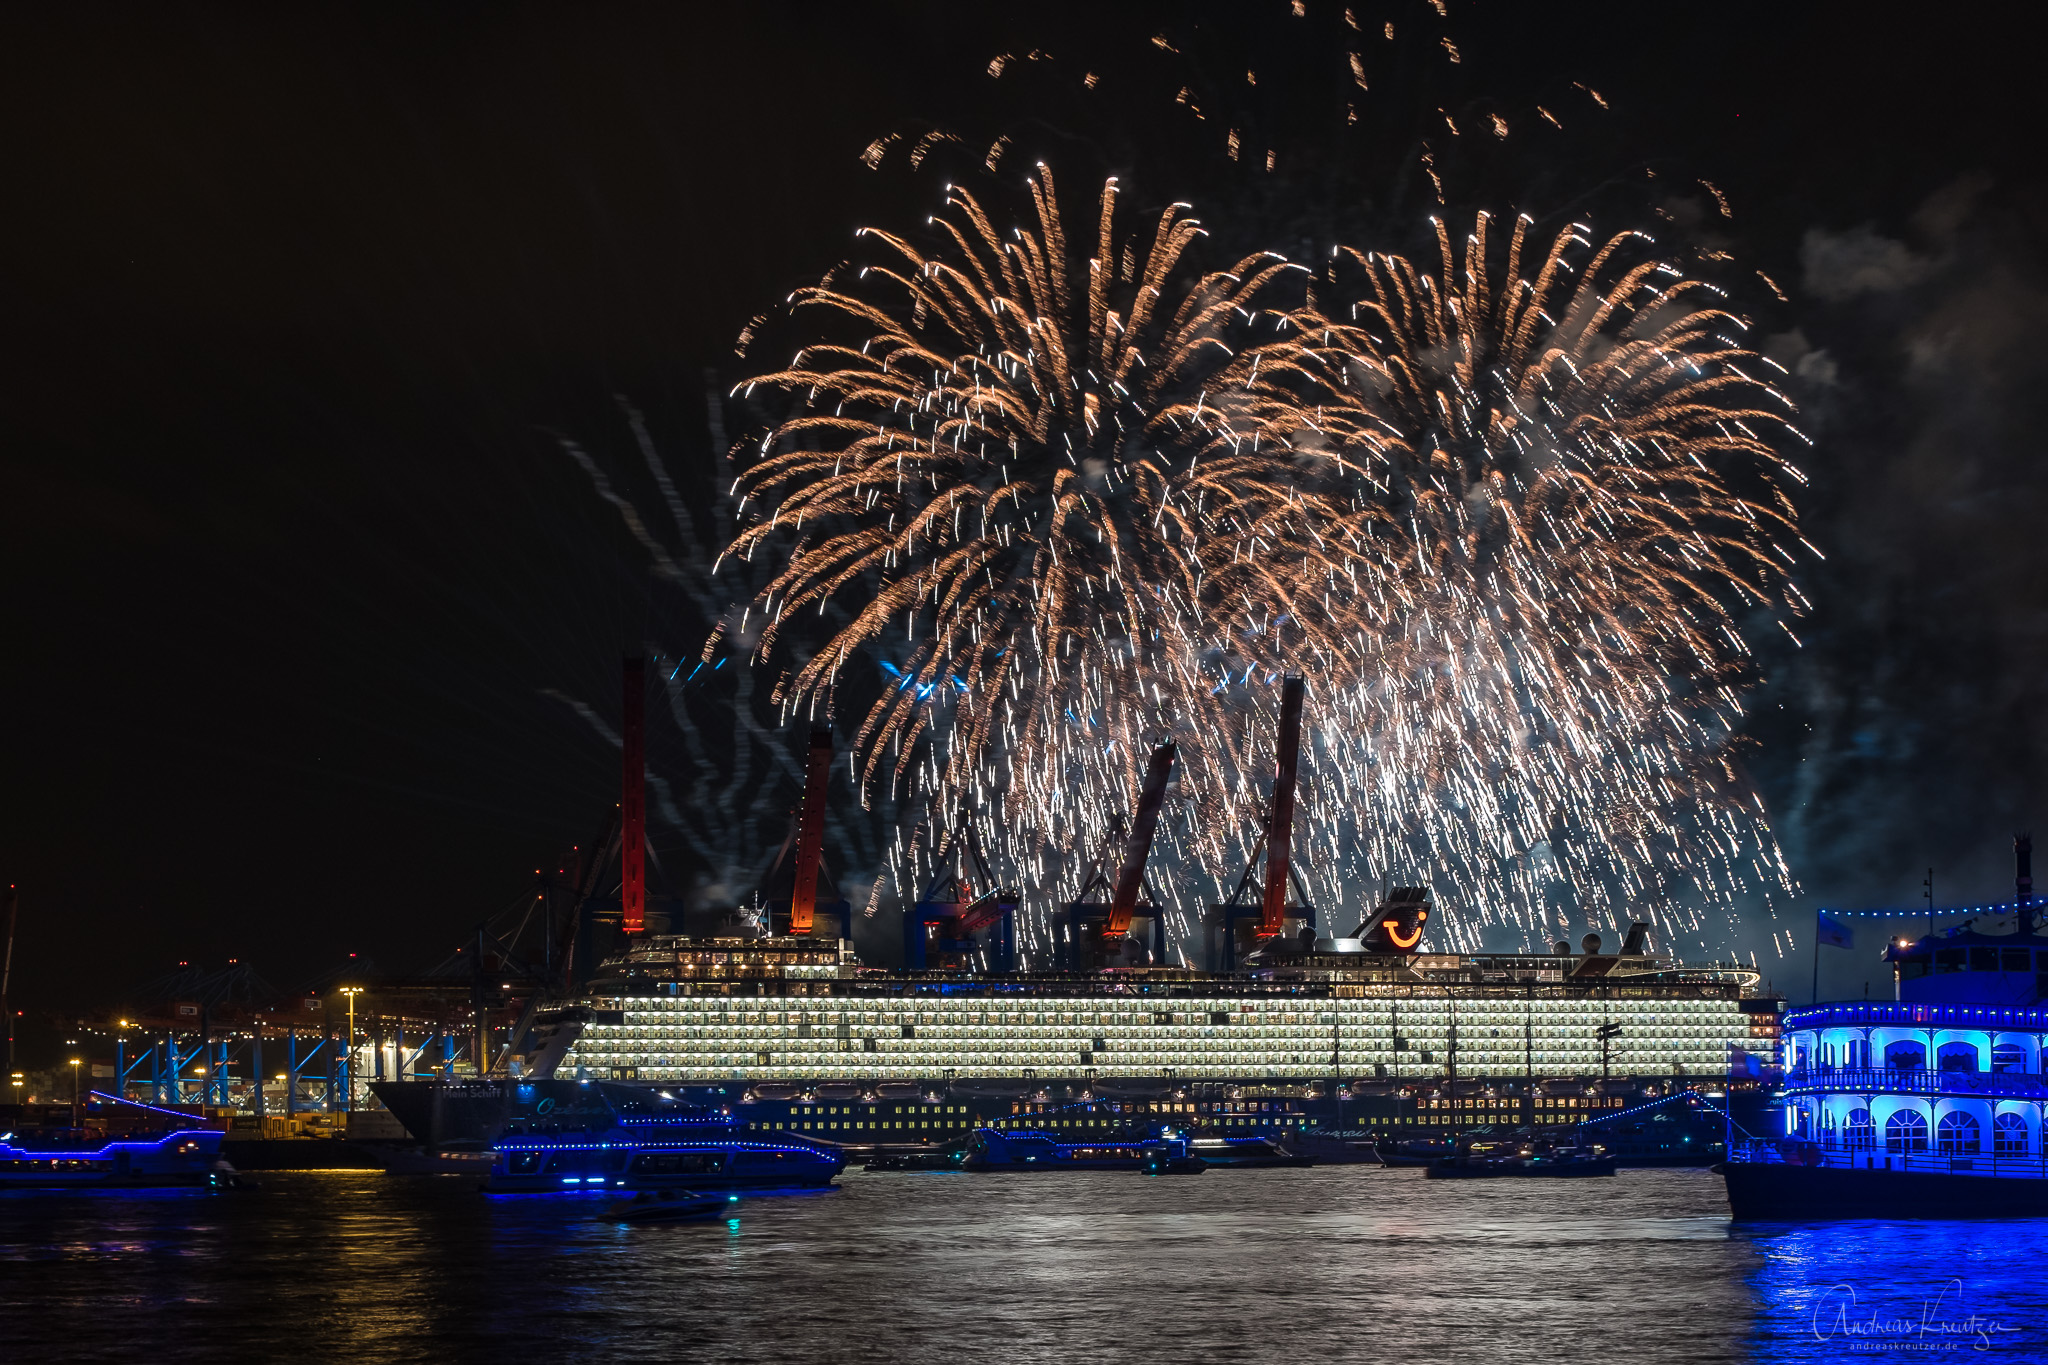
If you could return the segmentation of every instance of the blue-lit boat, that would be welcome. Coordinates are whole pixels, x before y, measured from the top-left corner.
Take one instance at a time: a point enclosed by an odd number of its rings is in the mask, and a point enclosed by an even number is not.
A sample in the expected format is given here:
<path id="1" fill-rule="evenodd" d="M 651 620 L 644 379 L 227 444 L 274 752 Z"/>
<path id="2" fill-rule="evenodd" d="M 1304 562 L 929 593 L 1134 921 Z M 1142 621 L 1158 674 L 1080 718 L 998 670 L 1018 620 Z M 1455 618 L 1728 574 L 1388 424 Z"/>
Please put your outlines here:
<path id="1" fill-rule="evenodd" d="M 1063 1134 L 1038 1129 L 1001 1129 L 985 1127 L 976 1130 L 969 1139 L 961 1164 L 966 1171 L 1033 1171 L 1123 1170 L 1179 1173 L 1203 1169 L 1206 1163 L 1193 1152 L 1187 1136 L 1167 1133 L 1124 1139 L 1105 1138 L 1078 1142 L 1068 1141 Z"/>
<path id="2" fill-rule="evenodd" d="M 195 1128 L 127 1137 L 83 1140 L 39 1138 L 11 1133 L 0 1134 L 0 1188 L 146 1187 L 161 1186 L 225 1187 L 234 1183 L 234 1169 L 221 1159 L 222 1131 Z"/>
<path id="3" fill-rule="evenodd" d="M 818 1188 L 829 1186 L 845 1167 L 838 1148 L 795 1135 L 753 1139 L 725 1109 L 682 1101 L 667 1092 L 589 1082 L 514 1086 L 512 1115 L 493 1144 L 494 1160 L 483 1190 L 493 1194 L 586 1192 L 615 1195 L 645 1191 L 723 1191 Z"/>
<path id="4" fill-rule="evenodd" d="M 1893 1218 L 2015 1217 L 2048 1215 L 2048 1155 L 2043 1146 L 2043 1110 L 2048 1107 L 2048 1010 L 2039 1003 L 2048 974 L 2048 936 L 2033 928 L 2033 907 L 2020 901 L 2017 933 L 1993 935 L 1967 930 L 1891 944 L 1885 952 L 1898 974 L 1898 999 L 1827 1004 L 1787 1013 L 1783 1103 L 1765 1134 L 1732 1133 L 1724 1173 L 1732 1214 L 1738 1221 Z"/>

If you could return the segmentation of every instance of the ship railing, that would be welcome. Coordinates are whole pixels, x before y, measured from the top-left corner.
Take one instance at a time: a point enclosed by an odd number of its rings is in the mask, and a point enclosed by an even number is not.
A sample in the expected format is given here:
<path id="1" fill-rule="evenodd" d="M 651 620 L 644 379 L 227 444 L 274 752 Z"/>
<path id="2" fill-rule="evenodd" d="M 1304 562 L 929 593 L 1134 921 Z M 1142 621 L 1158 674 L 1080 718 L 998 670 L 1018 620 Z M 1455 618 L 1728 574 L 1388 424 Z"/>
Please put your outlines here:
<path id="1" fill-rule="evenodd" d="M 1800 1067 L 1786 1073 L 1783 1082 L 1788 1092 L 1826 1091 L 1840 1093 L 1861 1092 L 1972 1096 L 2048 1097 L 2048 1077 L 2020 1072 L 1952 1072 L 1897 1068 Z"/>
<path id="2" fill-rule="evenodd" d="M 1986 1151 L 1944 1153 L 1938 1150 L 1891 1151 L 1882 1140 L 1874 1145 L 1822 1144 L 1790 1139 L 1736 1141 L 1729 1147 L 1728 1160 L 1733 1163 L 1769 1164 L 1823 1168 L 1988 1176 L 2048 1180 L 2048 1154 Z"/>

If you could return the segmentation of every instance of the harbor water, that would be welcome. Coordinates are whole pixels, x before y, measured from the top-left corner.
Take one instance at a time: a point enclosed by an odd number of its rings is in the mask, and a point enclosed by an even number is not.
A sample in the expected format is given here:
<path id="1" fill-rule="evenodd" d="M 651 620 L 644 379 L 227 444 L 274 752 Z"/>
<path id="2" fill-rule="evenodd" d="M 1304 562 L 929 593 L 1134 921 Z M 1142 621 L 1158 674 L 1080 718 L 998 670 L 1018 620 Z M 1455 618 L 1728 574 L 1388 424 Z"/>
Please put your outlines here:
<path id="1" fill-rule="evenodd" d="M 1626 1170 L 1610 1180 L 1426 1181 L 1420 1171 L 1352 1166 L 1148 1178 L 1120 1171 L 1037 1176 L 847 1173 L 833 1192 L 743 1199 L 722 1222 L 629 1226 L 605 1220 L 603 1201 L 580 1196 L 483 1197 L 470 1177 L 395 1177 L 376 1172 L 268 1173 L 254 1192 L 0 1192 L 0 1338 L 11 1361 L 421 1360 L 1076 1361 L 1817 1361 L 1904 1353 L 2019 1360 L 2048 1359 L 2048 1289 L 2033 1263 L 2048 1222 L 1730 1226 L 1717 1176 L 1696 1170 Z"/>

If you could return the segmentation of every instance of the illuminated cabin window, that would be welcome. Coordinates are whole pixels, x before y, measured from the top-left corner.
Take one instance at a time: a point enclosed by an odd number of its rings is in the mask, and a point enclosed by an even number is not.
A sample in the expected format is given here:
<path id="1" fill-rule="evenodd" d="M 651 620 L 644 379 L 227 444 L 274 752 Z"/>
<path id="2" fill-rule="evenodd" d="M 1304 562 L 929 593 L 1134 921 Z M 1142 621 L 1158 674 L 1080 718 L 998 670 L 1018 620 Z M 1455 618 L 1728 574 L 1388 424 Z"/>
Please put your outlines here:
<path id="1" fill-rule="evenodd" d="M 1978 1149 L 1982 1132 L 1978 1126 L 1975 1113 L 1962 1113 L 1959 1108 L 1955 1113 L 1944 1113 L 1939 1129 L 1942 1139 L 1942 1155 L 1947 1156 L 1972 1156 Z"/>
<path id="2" fill-rule="evenodd" d="M 2000 1156 L 2014 1156 L 2023 1155 L 2027 1152 L 2029 1135 L 2027 1121 L 2019 1114 L 2008 1112 L 1996 1116 L 1993 1127 L 1994 1143 L 1994 1154 Z"/>
<path id="3" fill-rule="evenodd" d="M 1887 1046 L 1884 1054 L 1886 1067 L 1895 1070 L 1919 1070 L 1925 1067 L 1925 1049 L 1920 1043 L 1909 1041 L 1898 1041 Z"/>
<path id="4" fill-rule="evenodd" d="M 1849 1112 L 1843 1130 L 1844 1142 L 1851 1150 L 1875 1148 L 1876 1130 L 1869 1109 L 1859 1108 Z"/>
<path id="5" fill-rule="evenodd" d="M 1944 1155 L 1971 1155 L 1980 1151 L 1980 1126 L 1975 1116 L 1958 1110 L 1943 1116 L 1938 1125 L 1940 1152 Z"/>
<path id="6" fill-rule="evenodd" d="M 1928 1145 L 1928 1130 L 1925 1117 L 1913 1110 L 1899 1110 L 1886 1121 L 1886 1151 L 1894 1153 L 1926 1152 Z"/>

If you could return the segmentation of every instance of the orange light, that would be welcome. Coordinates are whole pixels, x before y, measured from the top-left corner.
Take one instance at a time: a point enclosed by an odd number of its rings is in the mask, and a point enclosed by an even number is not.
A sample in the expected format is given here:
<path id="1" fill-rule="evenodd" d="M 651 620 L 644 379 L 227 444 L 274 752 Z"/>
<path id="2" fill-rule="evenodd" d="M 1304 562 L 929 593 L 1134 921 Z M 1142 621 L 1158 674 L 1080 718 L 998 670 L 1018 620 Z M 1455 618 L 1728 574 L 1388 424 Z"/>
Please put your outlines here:
<path id="1" fill-rule="evenodd" d="M 1404 940 L 1397 925 L 1389 923 L 1387 927 L 1388 940 L 1395 946 L 1403 950 L 1413 949 L 1419 941 L 1422 931 L 1422 927 L 1428 913 L 1426 910 L 1419 912 L 1414 929 Z"/>

